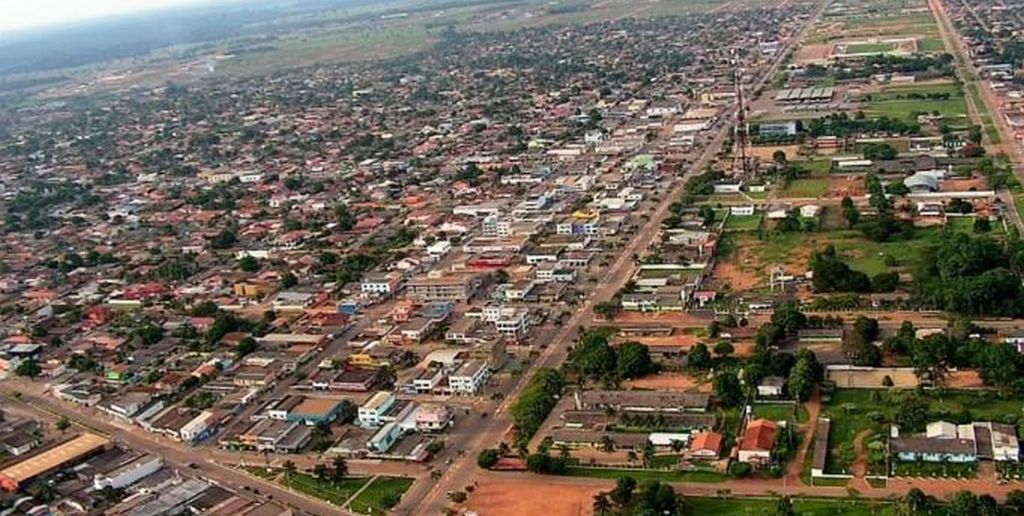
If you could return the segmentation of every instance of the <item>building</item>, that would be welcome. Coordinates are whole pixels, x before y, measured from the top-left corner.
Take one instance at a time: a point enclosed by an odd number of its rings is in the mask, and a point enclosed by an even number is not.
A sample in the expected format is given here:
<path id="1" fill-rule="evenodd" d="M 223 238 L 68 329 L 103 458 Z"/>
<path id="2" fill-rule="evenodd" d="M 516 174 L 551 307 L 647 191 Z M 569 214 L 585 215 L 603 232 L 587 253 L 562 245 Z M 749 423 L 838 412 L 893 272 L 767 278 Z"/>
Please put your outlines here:
<path id="1" fill-rule="evenodd" d="M 772 123 L 768 122 L 760 124 L 758 130 L 758 136 L 768 138 L 794 136 L 797 134 L 797 126 L 796 122 L 791 121 L 789 122 L 780 122 Z"/>
<path id="2" fill-rule="evenodd" d="M 401 428 L 396 423 L 392 422 L 384 425 L 375 433 L 367 443 L 367 447 L 371 452 L 378 453 L 387 453 L 402 436 Z"/>
<path id="3" fill-rule="evenodd" d="M 612 409 L 619 411 L 642 412 L 706 412 L 710 399 L 709 395 L 702 393 L 679 392 L 643 391 L 638 390 L 630 391 L 588 390 L 576 393 L 576 400 L 577 410 Z"/>
<path id="4" fill-rule="evenodd" d="M 358 408 L 357 415 L 357 419 L 359 426 L 366 428 L 379 428 L 383 423 L 382 418 L 395 403 L 396 399 L 393 393 L 383 391 L 379 391 L 372 396 L 362 405 Z"/>
<path id="5" fill-rule="evenodd" d="M 723 441 L 723 436 L 718 433 L 710 431 L 704 431 L 694 436 L 689 448 L 690 456 L 697 458 L 701 458 L 714 459 L 718 458 L 721 452 Z"/>
<path id="6" fill-rule="evenodd" d="M 401 275 L 394 273 L 368 273 L 363 278 L 360 287 L 361 292 L 384 295 L 390 295 L 396 292 L 400 283 Z"/>
<path id="7" fill-rule="evenodd" d="M 409 297 L 423 302 L 440 301 L 465 302 L 471 298 L 479 283 L 479 279 L 474 276 L 466 274 L 458 274 L 442 275 L 431 274 L 410 280 L 406 287 L 406 292 Z"/>
<path id="8" fill-rule="evenodd" d="M 196 443 L 203 440 L 213 433 L 217 423 L 215 415 L 209 411 L 203 411 L 183 426 L 181 427 L 179 432 L 181 440 L 188 443 Z"/>
<path id="9" fill-rule="evenodd" d="M 441 432 L 450 426 L 454 419 L 454 412 L 446 406 L 440 405 L 423 405 L 416 408 L 414 415 L 415 427 L 417 431 L 425 433 L 432 433 Z"/>
<path id="10" fill-rule="evenodd" d="M 482 390 L 491 375 L 491 371 L 488 365 L 482 360 L 472 360 L 462 364 L 453 372 L 449 376 L 449 388 L 452 393 L 457 394 L 476 394 Z"/>
<path id="11" fill-rule="evenodd" d="M 334 421 L 337 417 L 341 409 L 341 402 L 337 400 L 318 398 L 304 398 L 302 401 L 289 411 L 286 417 L 286 421 L 290 423 L 301 423 L 309 426 L 313 426 L 319 424 L 328 424 Z"/>
<path id="12" fill-rule="evenodd" d="M 741 438 L 739 449 L 738 460 L 749 463 L 763 465 L 771 462 L 771 453 L 774 447 L 776 433 L 779 427 L 775 422 L 765 419 L 756 419 L 749 422 Z"/>
<path id="13" fill-rule="evenodd" d="M 160 457 L 153 455 L 143 455 L 132 459 L 109 472 L 96 474 L 93 481 L 94 489 L 99 490 L 109 487 L 115 489 L 121 489 L 132 485 L 144 478 L 160 470 L 163 466 L 163 462 Z"/>
<path id="14" fill-rule="evenodd" d="M 757 385 L 757 392 L 759 397 L 782 397 L 785 384 L 785 379 L 777 376 L 767 376 Z"/>
<path id="15" fill-rule="evenodd" d="M 25 485 L 30 481 L 61 468 L 78 463 L 106 447 L 111 442 L 107 439 L 93 433 L 84 433 L 69 440 L 52 447 L 35 455 L 28 457 L 9 466 L 0 471 L 0 487 L 12 493 Z"/>
<path id="16" fill-rule="evenodd" d="M 830 419 L 822 417 L 818 421 L 815 433 L 814 451 L 813 460 L 811 468 L 811 473 L 812 477 L 823 476 L 828 452 L 828 448 L 830 425 Z"/>
<path id="17" fill-rule="evenodd" d="M 902 461 L 949 462 L 963 463 L 983 460 L 1020 462 L 1019 440 L 1013 425 L 989 422 L 976 422 L 959 425 L 943 421 L 928 423 L 925 434 L 901 436 L 897 427 L 891 427 L 890 452 Z"/>

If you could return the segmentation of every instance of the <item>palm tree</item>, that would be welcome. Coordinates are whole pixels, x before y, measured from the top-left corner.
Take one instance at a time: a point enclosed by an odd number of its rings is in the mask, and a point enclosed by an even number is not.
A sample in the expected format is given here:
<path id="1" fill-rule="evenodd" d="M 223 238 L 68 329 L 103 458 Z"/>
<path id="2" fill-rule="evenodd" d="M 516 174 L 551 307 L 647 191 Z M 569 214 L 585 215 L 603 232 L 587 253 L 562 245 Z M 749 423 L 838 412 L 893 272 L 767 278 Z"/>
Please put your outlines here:
<path id="1" fill-rule="evenodd" d="M 283 464 L 283 468 L 285 473 L 285 479 L 286 485 L 290 485 L 290 477 L 294 474 L 297 469 L 295 463 L 290 460 L 288 460 Z"/>
<path id="2" fill-rule="evenodd" d="M 604 435 L 601 439 L 601 450 L 607 453 L 613 452 L 615 448 L 615 441 L 608 435 Z"/>
<path id="3" fill-rule="evenodd" d="M 648 440 L 644 445 L 642 452 L 643 464 L 645 468 L 649 468 L 652 466 L 654 458 L 656 453 L 654 445 Z"/>
<path id="4" fill-rule="evenodd" d="M 383 365 L 378 370 L 378 377 L 384 390 L 389 390 L 394 387 L 397 376 L 393 368 L 389 365 Z"/>
<path id="5" fill-rule="evenodd" d="M 332 475 L 334 480 L 341 480 L 345 478 L 349 473 L 347 463 L 344 457 L 336 456 L 333 460 L 333 470 Z"/>
<path id="6" fill-rule="evenodd" d="M 314 466 L 313 471 L 314 475 L 318 480 L 322 482 L 326 482 L 328 478 L 329 474 L 328 468 L 325 464 L 319 463 Z"/>
<path id="7" fill-rule="evenodd" d="M 570 455 L 570 449 L 568 445 L 564 443 L 559 445 L 559 455 L 561 459 L 569 459 Z"/>
<path id="8" fill-rule="evenodd" d="M 672 439 L 670 442 L 670 449 L 675 453 L 679 453 L 685 447 L 685 443 L 683 441 L 676 439 Z"/>
<path id="9" fill-rule="evenodd" d="M 593 509 L 594 513 L 598 516 L 605 516 L 611 513 L 613 506 L 606 493 L 600 493 L 594 496 Z"/>
<path id="10" fill-rule="evenodd" d="M 627 459 L 631 465 L 637 460 L 637 453 L 633 450 L 629 450 L 627 454 Z"/>

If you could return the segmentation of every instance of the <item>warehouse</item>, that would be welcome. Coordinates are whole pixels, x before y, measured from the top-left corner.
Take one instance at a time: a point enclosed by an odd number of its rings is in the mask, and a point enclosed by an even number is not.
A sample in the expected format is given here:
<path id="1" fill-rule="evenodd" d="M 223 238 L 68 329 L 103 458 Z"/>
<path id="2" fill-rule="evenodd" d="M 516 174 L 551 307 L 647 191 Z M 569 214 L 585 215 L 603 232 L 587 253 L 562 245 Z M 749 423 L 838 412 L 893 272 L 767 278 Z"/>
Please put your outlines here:
<path id="1" fill-rule="evenodd" d="M 96 434 L 84 433 L 74 438 L 10 466 L 0 471 L 0 487 L 13 493 L 30 481 L 40 476 L 72 464 L 78 463 L 109 444 L 109 440 Z"/>

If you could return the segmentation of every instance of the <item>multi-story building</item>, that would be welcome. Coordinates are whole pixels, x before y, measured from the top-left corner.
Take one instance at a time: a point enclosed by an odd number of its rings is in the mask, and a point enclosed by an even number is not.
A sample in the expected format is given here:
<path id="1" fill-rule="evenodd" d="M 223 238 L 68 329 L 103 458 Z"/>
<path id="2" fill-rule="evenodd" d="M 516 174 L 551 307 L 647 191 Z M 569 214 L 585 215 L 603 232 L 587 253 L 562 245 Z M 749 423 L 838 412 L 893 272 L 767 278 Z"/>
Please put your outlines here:
<path id="1" fill-rule="evenodd" d="M 485 362 L 480 360 L 472 360 L 462 364 L 453 372 L 449 376 L 449 388 L 452 393 L 457 394 L 465 394 L 469 395 L 476 394 L 482 390 L 491 375 L 491 370 Z"/>

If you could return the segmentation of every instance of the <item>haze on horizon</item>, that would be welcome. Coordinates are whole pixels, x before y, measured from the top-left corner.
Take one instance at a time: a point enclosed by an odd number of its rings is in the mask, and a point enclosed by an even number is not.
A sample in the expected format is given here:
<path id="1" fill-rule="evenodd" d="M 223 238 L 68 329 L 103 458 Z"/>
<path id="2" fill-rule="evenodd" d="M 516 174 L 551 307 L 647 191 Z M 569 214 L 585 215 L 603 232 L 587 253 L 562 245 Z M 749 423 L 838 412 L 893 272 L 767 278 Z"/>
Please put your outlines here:
<path id="1" fill-rule="evenodd" d="M 0 17 L 0 35 L 17 31 L 120 15 L 136 13 L 170 7 L 183 6 L 193 4 L 210 3 L 216 0 L 36 0 L 30 1 L 8 0 L 0 3 L 4 15 Z"/>

